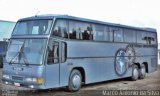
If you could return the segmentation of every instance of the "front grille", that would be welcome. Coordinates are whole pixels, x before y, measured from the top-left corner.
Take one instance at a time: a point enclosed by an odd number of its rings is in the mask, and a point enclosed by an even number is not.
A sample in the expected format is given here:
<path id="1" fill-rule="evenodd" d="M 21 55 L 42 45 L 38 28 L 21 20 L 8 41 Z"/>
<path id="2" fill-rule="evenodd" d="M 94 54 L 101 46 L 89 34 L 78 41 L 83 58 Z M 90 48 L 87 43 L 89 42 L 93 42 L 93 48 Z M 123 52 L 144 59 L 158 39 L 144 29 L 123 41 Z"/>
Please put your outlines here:
<path id="1" fill-rule="evenodd" d="M 23 81 L 23 77 L 16 76 L 12 76 L 12 80 L 14 80 Z"/>

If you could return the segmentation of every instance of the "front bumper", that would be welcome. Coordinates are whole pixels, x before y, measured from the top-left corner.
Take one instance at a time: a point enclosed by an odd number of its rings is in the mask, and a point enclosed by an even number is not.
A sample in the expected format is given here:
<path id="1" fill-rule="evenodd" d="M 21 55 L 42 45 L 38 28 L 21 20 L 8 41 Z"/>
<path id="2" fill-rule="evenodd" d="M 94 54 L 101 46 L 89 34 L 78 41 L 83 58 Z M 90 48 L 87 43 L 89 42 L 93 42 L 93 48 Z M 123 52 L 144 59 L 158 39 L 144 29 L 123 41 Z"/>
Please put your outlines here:
<path id="1" fill-rule="evenodd" d="M 24 87 L 34 89 L 46 89 L 43 83 L 41 84 L 31 83 L 33 82 L 20 81 L 8 79 L 4 79 L 4 77 L 2 80 L 3 84 L 15 86 L 20 87 Z"/>

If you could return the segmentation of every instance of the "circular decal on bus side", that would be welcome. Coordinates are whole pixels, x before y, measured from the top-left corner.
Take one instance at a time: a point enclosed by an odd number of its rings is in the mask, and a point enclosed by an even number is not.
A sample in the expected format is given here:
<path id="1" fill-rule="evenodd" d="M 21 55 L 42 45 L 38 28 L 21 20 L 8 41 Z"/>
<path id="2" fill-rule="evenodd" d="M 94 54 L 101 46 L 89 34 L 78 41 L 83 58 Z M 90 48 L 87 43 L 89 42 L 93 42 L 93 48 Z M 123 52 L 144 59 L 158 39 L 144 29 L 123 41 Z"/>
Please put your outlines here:
<path id="1" fill-rule="evenodd" d="M 114 63 L 115 71 L 117 75 L 122 76 L 127 72 L 128 67 L 132 66 L 133 62 L 135 62 L 135 51 L 133 47 L 134 46 L 129 45 L 125 48 L 127 49 L 124 49 L 122 48 L 117 51 L 115 57 Z"/>
<path id="2" fill-rule="evenodd" d="M 128 68 L 128 63 L 126 61 L 125 53 L 126 55 L 125 49 L 119 49 L 116 53 L 115 60 L 115 64 L 114 62 L 115 66 L 115 70 L 117 74 L 121 76 L 125 74 Z"/>

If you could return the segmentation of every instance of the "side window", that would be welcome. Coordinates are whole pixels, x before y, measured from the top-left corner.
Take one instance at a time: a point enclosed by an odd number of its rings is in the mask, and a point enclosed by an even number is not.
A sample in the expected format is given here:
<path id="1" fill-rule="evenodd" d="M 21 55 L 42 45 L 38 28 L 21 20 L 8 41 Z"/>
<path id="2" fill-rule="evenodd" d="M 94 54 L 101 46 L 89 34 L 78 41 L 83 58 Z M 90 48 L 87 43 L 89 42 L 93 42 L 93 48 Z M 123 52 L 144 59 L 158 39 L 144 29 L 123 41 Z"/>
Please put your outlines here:
<path id="1" fill-rule="evenodd" d="M 123 30 L 120 28 L 112 28 L 113 35 L 114 39 L 114 42 L 123 42 Z"/>
<path id="2" fill-rule="evenodd" d="M 151 44 L 157 44 L 157 33 L 152 33 L 153 39 L 152 37 L 152 41 L 153 43 Z"/>
<path id="3" fill-rule="evenodd" d="M 26 32 L 30 32 L 30 30 L 32 30 L 32 28 L 29 28 L 27 29 L 27 23 L 24 22 L 17 23 L 17 25 L 15 26 L 14 33 L 13 34 L 30 34 Z M 27 31 L 28 30 L 28 31 Z"/>
<path id="4" fill-rule="evenodd" d="M 77 23 L 73 21 L 69 21 L 69 38 L 72 39 L 78 39 L 82 38 L 81 29 L 79 28 L 78 30 L 78 23 Z"/>
<path id="5" fill-rule="evenodd" d="M 137 43 L 143 43 L 143 39 L 142 36 L 143 34 L 142 33 L 144 32 L 138 31 L 137 32 Z"/>
<path id="6" fill-rule="evenodd" d="M 92 29 L 89 23 L 82 22 L 76 21 L 69 21 L 69 35 L 70 39 L 76 39 L 87 40 L 91 40 L 92 38 Z"/>
<path id="7" fill-rule="evenodd" d="M 136 31 L 135 30 L 127 29 L 122 30 L 124 31 L 124 42 L 130 42 L 135 43 L 136 41 Z"/>
<path id="8" fill-rule="evenodd" d="M 67 44 L 64 42 L 62 42 L 62 48 L 61 46 L 62 50 L 61 48 L 62 59 L 61 57 L 62 62 L 65 62 L 67 58 Z"/>
<path id="9" fill-rule="evenodd" d="M 67 27 L 67 20 L 60 19 L 59 18 L 56 22 L 52 31 L 52 34 L 55 36 L 63 37 L 64 38 L 68 38 Z"/>
<path id="10" fill-rule="evenodd" d="M 94 24 L 92 25 L 93 31 L 93 40 L 100 41 L 104 41 L 105 37 L 104 38 L 105 26 L 96 24 Z"/>
<path id="11" fill-rule="evenodd" d="M 147 42 L 147 44 L 156 44 L 157 43 L 157 39 L 155 38 L 157 38 L 156 33 L 147 32 L 147 38 L 146 36 Z"/>
<path id="12" fill-rule="evenodd" d="M 50 41 L 48 48 L 48 53 L 47 64 L 52 64 L 60 62 L 59 61 L 59 43 L 55 41 L 51 42 Z"/>
<path id="13" fill-rule="evenodd" d="M 147 32 L 141 31 L 137 31 L 137 43 L 139 43 L 148 44 L 148 39 Z"/>
<path id="14" fill-rule="evenodd" d="M 110 27 L 109 28 L 109 41 L 113 42 L 114 40 L 113 36 L 114 32 L 114 28 Z"/>
<path id="15" fill-rule="evenodd" d="M 106 28 L 104 29 L 106 29 L 104 33 L 104 41 L 109 41 L 109 31 L 110 33 L 109 28 L 107 25 Z"/>
<path id="16" fill-rule="evenodd" d="M 84 40 L 92 40 L 93 39 L 92 26 L 91 28 L 90 24 L 86 26 L 84 26 L 85 31 L 84 29 L 84 32 L 82 33 L 83 39 Z"/>

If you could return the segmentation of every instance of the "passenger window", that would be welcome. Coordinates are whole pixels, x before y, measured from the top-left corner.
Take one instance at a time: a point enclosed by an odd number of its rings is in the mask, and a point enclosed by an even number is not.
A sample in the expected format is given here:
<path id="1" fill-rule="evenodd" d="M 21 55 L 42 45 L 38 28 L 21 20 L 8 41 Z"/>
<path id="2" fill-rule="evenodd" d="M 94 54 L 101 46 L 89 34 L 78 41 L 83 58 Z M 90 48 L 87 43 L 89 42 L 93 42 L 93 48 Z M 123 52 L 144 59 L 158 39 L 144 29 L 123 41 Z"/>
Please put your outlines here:
<path id="1" fill-rule="evenodd" d="M 69 21 L 69 35 L 70 39 L 76 39 L 87 40 L 91 40 L 92 38 L 92 29 L 89 23 L 82 22 L 76 21 Z"/>
<path id="2" fill-rule="evenodd" d="M 63 37 L 64 38 L 68 38 L 67 27 L 67 21 L 62 19 L 58 19 L 60 20 L 57 20 L 54 27 L 52 31 L 52 34 L 55 36 Z"/>
<path id="3" fill-rule="evenodd" d="M 147 44 L 156 44 L 157 40 L 156 39 L 156 33 L 149 33 L 148 31 L 147 35 L 148 36 L 144 38 L 147 39 Z"/>
<path id="4" fill-rule="evenodd" d="M 114 32 L 113 28 L 111 27 L 109 27 L 109 41 L 113 42 L 114 40 L 113 36 Z"/>
<path id="5" fill-rule="evenodd" d="M 130 42 L 135 43 L 136 41 L 136 31 L 135 30 L 127 29 L 122 30 L 124 31 L 124 41 L 126 42 Z"/>
<path id="6" fill-rule="evenodd" d="M 50 64 L 59 63 L 59 43 L 55 41 L 54 42 L 50 42 L 49 46 L 48 47 L 48 55 L 47 64 Z"/>
<path id="7" fill-rule="evenodd" d="M 139 31 L 137 31 L 137 42 L 139 43 L 148 44 L 148 39 L 147 32 Z"/>
<path id="8" fill-rule="evenodd" d="M 153 39 L 152 40 L 153 44 L 157 44 L 157 33 L 152 33 Z"/>
<path id="9" fill-rule="evenodd" d="M 123 42 L 123 30 L 120 28 L 115 28 L 111 31 L 113 31 L 114 37 L 114 42 Z"/>
<path id="10" fill-rule="evenodd" d="M 82 28 L 80 27 L 78 22 L 73 21 L 69 21 L 69 33 L 70 39 L 82 39 Z"/>
<path id="11" fill-rule="evenodd" d="M 105 31 L 105 26 L 96 24 L 94 24 L 92 25 L 93 31 L 93 40 L 100 41 L 104 41 L 105 37 L 104 33 Z"/>
<path id="12" fill-rule="evenodd" d="M 106 29 L 104 33 L 104 41 L 109 41 L 109 31 L 110 33 L 109 28 L 107 25 L 106 28 L 104 29 Z"/>

